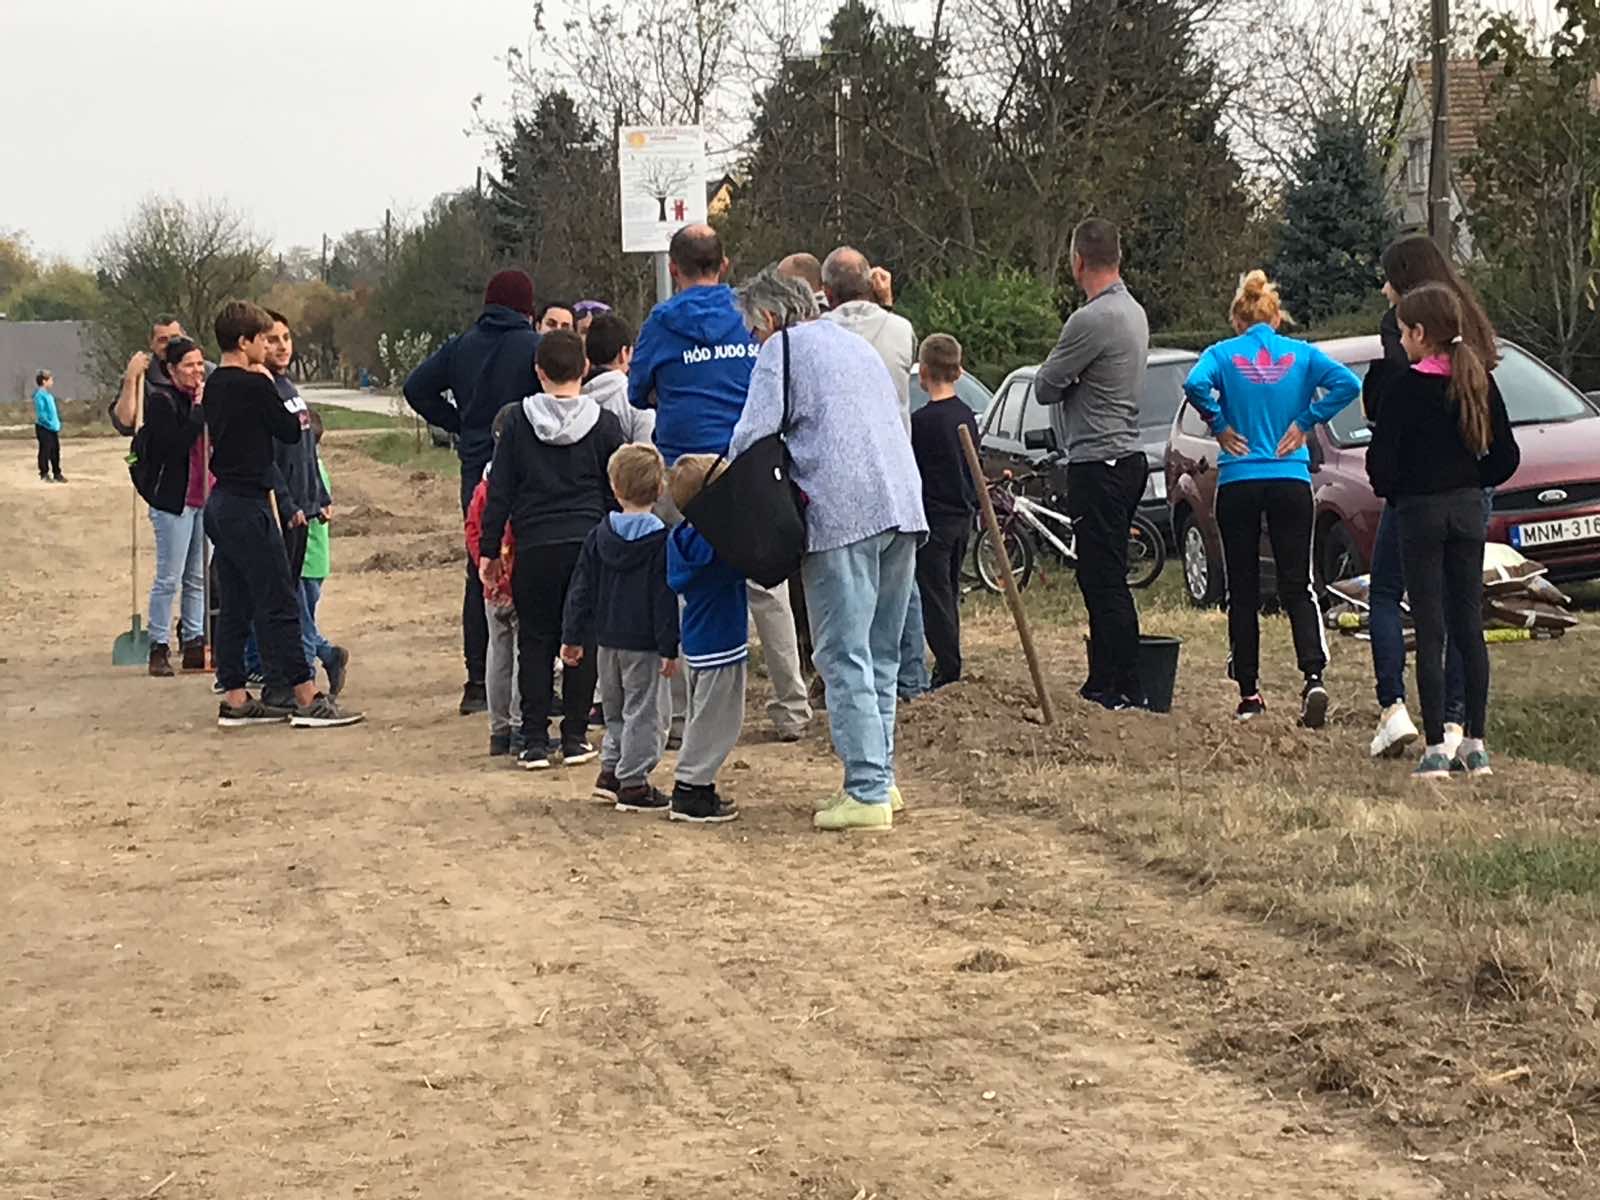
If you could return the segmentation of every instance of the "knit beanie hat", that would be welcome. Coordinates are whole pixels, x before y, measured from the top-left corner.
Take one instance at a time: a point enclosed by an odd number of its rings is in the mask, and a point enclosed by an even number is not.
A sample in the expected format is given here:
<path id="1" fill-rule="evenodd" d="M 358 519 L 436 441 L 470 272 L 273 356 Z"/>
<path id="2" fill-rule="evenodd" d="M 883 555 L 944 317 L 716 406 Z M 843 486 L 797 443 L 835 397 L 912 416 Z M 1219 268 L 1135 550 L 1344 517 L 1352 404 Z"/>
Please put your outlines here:
<path id="1" fill-rule="evenodd" d="M 531 317 L 535 310 L 534 285 L 530 277 L 521 269 L 506 269 L 497 273 L 489 280 L 484 293 L 484 304 L 489 305 L 500 305 Z"/>

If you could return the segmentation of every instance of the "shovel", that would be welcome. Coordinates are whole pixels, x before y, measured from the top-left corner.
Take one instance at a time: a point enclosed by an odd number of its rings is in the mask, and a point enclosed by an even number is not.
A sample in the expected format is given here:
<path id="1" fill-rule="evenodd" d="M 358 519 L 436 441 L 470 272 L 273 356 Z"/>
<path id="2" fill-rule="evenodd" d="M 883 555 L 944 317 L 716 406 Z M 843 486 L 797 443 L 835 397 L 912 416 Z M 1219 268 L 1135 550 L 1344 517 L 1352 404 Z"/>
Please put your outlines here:
<path id="1" fill-rule="evenodd" d="M 138 595 L 138 516 L 139 496 L 137 490 L 130 487 L 131 506 L 130 511 L 130 585 L 132 617 L 129 631 L 118 636 L 114 642 L 112 654 L 114 666 L 148 666 L 150 647 L 150 632 L 143 628 Z M 135 432 L 142 424 L 143 400 L 143 380 L 138 383 L 135 420 Z"/>

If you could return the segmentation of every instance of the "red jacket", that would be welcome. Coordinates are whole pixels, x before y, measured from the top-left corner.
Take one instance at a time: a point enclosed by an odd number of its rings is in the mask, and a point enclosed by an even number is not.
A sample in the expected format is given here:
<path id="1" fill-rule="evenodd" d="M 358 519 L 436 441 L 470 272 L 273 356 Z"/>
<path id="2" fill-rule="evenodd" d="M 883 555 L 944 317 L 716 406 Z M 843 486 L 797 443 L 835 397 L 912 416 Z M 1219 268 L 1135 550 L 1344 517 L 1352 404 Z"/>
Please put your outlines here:
<path id="1" fill-rule="evenodd" d="M 473 493 L 465 519 L 465 535 L 467 548 L 472 562 L 475 566 L 479 563 L 482 528 L 482 517 L 488 494 L 488 481 L 486 476 L 478 484 Z M 508 523 L 502 536 L 500 560 L 504 569 L 501 582 L 497 587 L 485 590 L 486 599 L 498 605 L 508 605 L 512 604 L 511 577 L 514 566 L 515 550 L 513 534 Z"/>

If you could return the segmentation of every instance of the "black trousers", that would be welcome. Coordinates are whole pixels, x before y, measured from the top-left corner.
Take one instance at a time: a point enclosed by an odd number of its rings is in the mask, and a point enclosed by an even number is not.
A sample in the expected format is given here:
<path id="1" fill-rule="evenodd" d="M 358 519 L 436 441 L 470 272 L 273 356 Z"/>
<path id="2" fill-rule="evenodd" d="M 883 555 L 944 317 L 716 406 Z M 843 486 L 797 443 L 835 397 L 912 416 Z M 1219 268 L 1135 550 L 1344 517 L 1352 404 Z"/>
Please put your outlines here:
<path id="1" fill-rule="evenodd" d="M 1290 621 L 1299 669 L 1306 676 L 1320 675 L 1327 667 L 1327 652 L 1320 615 L 1312 585 L 1311 560 L 1315 503 L 1308 483 L 1294 480 L 1270 479 L 1233 482 L 1217 488 L 1215 514 L 1223 543 L 1230 646 L 1230 675 L 1237 683 L 1242 697 L 1256 694 L 1259 684 L 1260 530 L 1264 519 L 1275 563 L 1279 602 Z"/>
<path id="2" fill-rule="evenodd" d="M 60 452 L 60 440 L 58 432 L 36 424 L 35 428 L 38 445 L 38 469 L 41 479 L 48 478 L 52 473 L 57 478 L 61 477 Z"/>
<path id="3" fill-rule="evenodd" d="M 1480 489 L 1468 488 L 1438 494 L 1400 498 L 1395 504 L 1399 518 L 1404 575 L 1417 641 L 1416 666 L 1427 744 L 1436 747 L 1443 742 L 1446 717 L 1445 640 L 1460 650 L 1464 672 L 1466 709 L 1464 728 L 1466 737 L 1484 737 L 1490 672 L 1489 656 L 1482 634 L 1482 580 L 1484 537 L 1483 495 Z"/>
<path id="4" fill-rule="evenodd" d="M 803 669 L 814 674 L 813 648 L 803 581 L 801 574 L 797 572 L 788 580 L 787 587 L 794 619 L 799 657 Z"/>
<path id="5" fill-rule="evenodd" d="M 214 547 L 213 562 L 220 606 L 213 635 L 218 681 L 225 690 L 241 689 L 246 685 L 245 642 L 254 625 L 267 689 L 277 693 L 312 679 L 302 646 L 297 581 L 290 576 L 288 556 L 280 527 L 273 517 L 267 493 L 249 497 L 213 490 L 204 513 L 204 528 Z"/>
<path id="6" fill-rule="evenodd" d="M 481 582 L 476 566 L 468 555 L 465 566 L 465 584 L 462 609 L 463 651 L 468 683 L 481 685 L 486 677 L 486 661 L 489 638 L 488 623 Z M 461 503 L 464 518 L 477 484 L 481 481 L 486 460 L 470 464 L 463 463 L 461 480 L 462 484 Z"/>
<path id="7" fill-rule="evenodd" d="M 517 547 L 512 583 L 513 599 L 518 621 L 519 684 L 522 707 L 522 729 L 527 746 L 540 747 L 548 741 L 554 682 L 553 664 L 562 644 L 562 620 L 571 577 L 582 549 L 582 542 Z M 564 741 L 583 741 L 596 685 L 595 645 L 588 645 L 580 666 L 563 670 L 561 736 Z"/>
<path id="8" fill-rule="evenodd" d="M 971 517 L 938 517 L 929 519 L 930 530 L 928 540 L 917 550 L 916 579 L 921 595 L 926 642 L 933 654 L 935 663 L 931 683 L 936 688 L 959 681 L 962 675 L 962 658 L 960 642 L 960 608 L 962 564 L 966 556 L 972 524 Z"/>
<path id="9" fill-rule="evenodd" d="M 1087 698 L 1122 697 L 1137 703 L 1144 699 L 1138 672 L 1140 635 L 1138 615 L 1127 580 L 1127 546 L 1130 526 L 1147 481 L 1148 463 L 1142 452 L 1135 452 L 1110 463 L 1098 461 L 1068 464 L 1068 510 L 1073 523 L 1077 561 L 1077 581 L 1088 612 L 1090 635 L 1088 678 L 1080 693 Z"/>

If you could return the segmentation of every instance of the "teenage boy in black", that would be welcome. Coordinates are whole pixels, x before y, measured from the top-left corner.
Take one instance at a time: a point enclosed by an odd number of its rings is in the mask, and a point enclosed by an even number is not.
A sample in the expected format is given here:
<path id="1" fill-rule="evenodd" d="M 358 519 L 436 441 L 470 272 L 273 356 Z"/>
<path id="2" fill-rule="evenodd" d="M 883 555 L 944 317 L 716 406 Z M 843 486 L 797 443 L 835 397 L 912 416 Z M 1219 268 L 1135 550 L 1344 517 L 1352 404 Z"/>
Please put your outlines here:
<path id="1" fill-rule="evenodd" d="M 931 682 L 936 689 L 961 679 L 960 618 L 961 573 L 976 506 L 976 493 L 959 436 L 960 427 L 967 426 L 976 446 L 978 434 L 975 415 L 956 394 L 956 384 L 963 372 L 961 343 L 948 334 L 933 334 L 922 341 L 919 354 L 921 380 L 930 402 L 911 416 L 911 442 L 922 481 L 924 507 L 930 529 L 928 540 L 918 549 L 916 572 L 922 599 L 926 640 L 936 660 Z"/>
<path id="2" fill-rule="evenodd" d="M 519 417 L 510 421 L 495 446 L 482 522 L 479 568 L 483 586 L 494 588 L 502 578 L 501 539 L 509 519 L 517 549 L 511 579 L 518 624 L 519 683 L 525 748 L 517 761 L 527 770 L 545 769 L 553 765 L 549 726 L 553 688 L 553 661 L 561 651 L 563 618 L 570 582 L 587 535 L 615 506 L 608 473 L 609 458 L 626 442 L 616 417 L 580 391 L 588 365 L 582 339 L 570 329 L 543 334 L 534 359 L 541 392 L 521 400 Z M 561 756 L 568 767 L 590 762 L 596 755 L 585 736 L 596 683 L 595 646 L 584 647 L 581 663 L 563 671 L 562 688 Z"/>
<path id="3" fill-rule="evenodd" d="M 362 714 L 344 712 L 316 689 L 302 648 L 296 580 L 291 578 L 282 532 L 272 510 L 273 442 L 295 443 L 301 435 L 300 419 L 283 405 L 265 363 L 272 317 L 251 302 L 231 301 L 220 312 L 213 327 L 222 352 L 221 364 L 207 382 L 202 405 L 212 447 L 211 469 L 215 482 L 205 510 L 204 527 L 212 542 L 220 605 L 215 636 L 218 681 L 223 691 L 218 722 L 223 728 L 282 722 L 313 728 L 355 724 Z M 253 621 L 258 635 L 266 683 L 260 700 L 247 693 L 243 646 Z"/>

